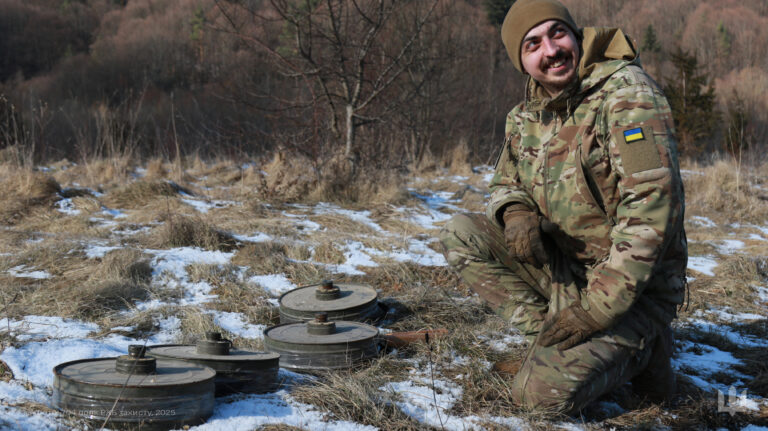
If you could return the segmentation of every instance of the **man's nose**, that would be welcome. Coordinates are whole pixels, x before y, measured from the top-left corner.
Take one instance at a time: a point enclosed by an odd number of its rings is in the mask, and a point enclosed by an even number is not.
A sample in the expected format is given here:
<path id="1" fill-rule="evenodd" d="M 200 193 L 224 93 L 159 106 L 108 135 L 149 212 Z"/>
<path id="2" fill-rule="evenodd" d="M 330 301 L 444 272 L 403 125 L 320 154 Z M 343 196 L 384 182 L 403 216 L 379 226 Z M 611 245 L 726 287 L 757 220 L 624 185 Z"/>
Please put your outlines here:
<path id="1" fill-rule="evenodd" d="M 554 57 L 557 53 L 559 49 L 553 40 L 547 37 L 542 39 L 542 46 L 544 54 L 549 57 Z"/>

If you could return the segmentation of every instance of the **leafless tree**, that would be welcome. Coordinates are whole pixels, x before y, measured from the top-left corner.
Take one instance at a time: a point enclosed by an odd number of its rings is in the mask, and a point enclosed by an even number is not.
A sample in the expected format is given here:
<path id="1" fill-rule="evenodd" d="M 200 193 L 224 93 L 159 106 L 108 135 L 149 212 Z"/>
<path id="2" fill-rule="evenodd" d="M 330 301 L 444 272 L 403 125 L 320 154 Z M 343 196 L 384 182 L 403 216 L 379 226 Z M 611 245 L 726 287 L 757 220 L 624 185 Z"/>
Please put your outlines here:
<path id="1" fill-rule="evenodd" d="M 405 102 L 407 97 L 390 98 L 386 103 L 381 100 L 398 81 L 406 76 L 420 57 L 418 50 L 425 48 L 419 41 L 425 26 L 439 18 L 435 12 L 440 0 L 419 1 L 399 0 L 269 0 L 270 10 L 227 0 L 217 0 L 217 5 L 245 41 L 269 52 L 283 68 L 286 75 L 299 78 L 306 84 L 313 104 L 322 106 L 321 111 L 327 115 L 327 126 L 344 144 L 344 155 L 351 159 L 356 149 L 356 132 L 360 126 L 382 120 L 385 113 L 393 110 L 393 100 Z M 244 26 L 236 20 L 245 12 L 256 22 L 262 23 L 257 28 L 279 19 L 282 31 L 277 47 L 270 43 L 268 32 L 242 32 Z"/>

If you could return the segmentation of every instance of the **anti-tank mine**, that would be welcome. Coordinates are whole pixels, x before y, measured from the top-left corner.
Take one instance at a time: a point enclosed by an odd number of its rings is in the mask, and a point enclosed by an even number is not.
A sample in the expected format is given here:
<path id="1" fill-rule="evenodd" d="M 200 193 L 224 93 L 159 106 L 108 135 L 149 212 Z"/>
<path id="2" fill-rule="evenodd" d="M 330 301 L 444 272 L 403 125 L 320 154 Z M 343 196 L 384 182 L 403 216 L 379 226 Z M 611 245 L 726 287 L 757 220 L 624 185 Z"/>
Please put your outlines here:
<path id="1" fill-rule="evenodd" d="M 285 323 L 268 328 L 264 333 L 264 343 L 267 350 L 280 354 L 280 366 L 293 371 L 313 373 L 350 368 L 375 357 L 380 353 L 377 342 L 379 332 L 376 327 L 361 322 L 337 321 L 328 321 L 328 314 L 318 313 L 314 321 L 298 323 Z"/>
<path id="2" fill-rule="evenodd" d="M 113 358 L 87 359 L 65 362 L 54 367 L 54 384 L 53 403 L 55 407 L 66 413 L 85 418 L 95 425 L 118 429 L 166 429 L 201 424 L 212 415 L 214 406 L 214 385 L 215 371 L 208 367 L 175 360 L 158 359 L 145 356 L 146 348 L 142 345 L 130 345 L 129 354 Z"/>
<path id="3" fill-rule="evenodd" d="M 384 306 L 378 302 L 378 294 L 375 289 L 365 284 L 343 283 L 336 283 L 327 280 L 322 282 L 320 286 L 314 285 L 297 288 L 283 294 L 279 299 L 280 323 L 286 323 L 307 322 L 313 320 L 318 313 L 326 313 L 329 321 L 347 321 L 373 323 L 381 319 L 385 313 Z"/>
<path id="4" fill-rule="evenodd" d="M 158 358 L 178 360 L 197 365 L 210 367 L 216 371 L 215 383 L 216 387 L 216 397 L 236 393 L 262 393 L 274 391 L 278 385 L 279 354 L 270 352 L 263 352 L 233 349 L 231 341 L 223 339 L 219 332 L 207 332 L 204 339 L 199 340 L 195 345 L 158 345 L 149 347 L 148 354 Z"/>

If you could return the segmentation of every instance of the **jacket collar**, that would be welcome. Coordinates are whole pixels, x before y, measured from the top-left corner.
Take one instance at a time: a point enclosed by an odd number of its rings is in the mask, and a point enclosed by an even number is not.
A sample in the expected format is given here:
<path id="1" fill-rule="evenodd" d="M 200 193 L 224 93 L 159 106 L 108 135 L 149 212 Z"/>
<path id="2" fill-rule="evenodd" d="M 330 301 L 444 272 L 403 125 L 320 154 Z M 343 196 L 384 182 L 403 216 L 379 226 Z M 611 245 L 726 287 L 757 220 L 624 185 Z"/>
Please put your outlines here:
<path id="1" fill-rule="evenodd" d="M 576 106 L 591 89 L 601 84 L 617 71 L 630 64 L 639 64 L 638 54 L 629 38 L 619 28 L 586 27 L 582 30 L 581 57 L 579 63 L 577 77 L 569 86 L 552 99 L 543 87 L 529 76 L 526 86 L 526 110 L 531 112 L 544 111 L 560 112 L 565 110 L 568 115 L 571 106 Z"/>

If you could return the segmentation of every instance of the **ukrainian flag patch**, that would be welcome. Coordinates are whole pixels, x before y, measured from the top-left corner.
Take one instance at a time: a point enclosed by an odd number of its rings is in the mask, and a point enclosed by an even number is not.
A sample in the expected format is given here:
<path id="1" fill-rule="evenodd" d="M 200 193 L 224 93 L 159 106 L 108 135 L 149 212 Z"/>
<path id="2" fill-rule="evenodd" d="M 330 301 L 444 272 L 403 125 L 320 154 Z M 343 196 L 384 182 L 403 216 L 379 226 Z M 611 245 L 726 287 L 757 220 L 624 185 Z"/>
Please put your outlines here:
<path id="1" fill-rule="evenodd" d="M 642 128 L 636 128 L 630 129 L 623 132 L 624 137 L 627 144 L 645 139 Z"/>

